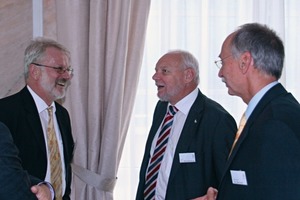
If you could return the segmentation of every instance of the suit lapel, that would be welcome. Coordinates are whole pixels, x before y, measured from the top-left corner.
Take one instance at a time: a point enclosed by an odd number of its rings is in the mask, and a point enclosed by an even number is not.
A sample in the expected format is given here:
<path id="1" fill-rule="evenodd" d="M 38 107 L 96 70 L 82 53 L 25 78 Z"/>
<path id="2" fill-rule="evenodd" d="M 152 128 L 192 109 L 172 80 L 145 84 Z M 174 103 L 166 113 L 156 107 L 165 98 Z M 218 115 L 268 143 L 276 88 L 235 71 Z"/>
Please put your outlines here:
<path id="1" fill-rule="evenodd" d="M 27 119 L 31 130 L 32 130 L 33 134 L 36 139 L 37 140 L 42 152 L 46 154 L 46 149 L 43 131 L 40 119 L 37 108 L 33 99 L 33 98 L 27 88 L 26 86 L 21 92 L 21 94 L 23 101 L 23 108 L 25 109 L 26 117 L 26 121 Z"/>
<path id="2" fill-rule="evenodd" d="M 58 124 L 62 139 L 62 142 L 64 150 L 65 163 L 68 163 L 73 156 L 73 140 L 70 140 L 72 139 L 67 136 L 71 135 L 67 132 L 71 131 L 69 119 L 69 117 L 65 115 L 62 109 L 61 105 L 55 102 L 56 106 L 56 110 L 55 114 L 57 119 Z"/>
<path id="3" fill-rule="evenodd" d="M 154 115 L 151 129 L 150 129 L 148 141 L 147 146 L 147 152 L 150 152 L 151 146 L 154 138 L 162 122 L 167 111 L 167 107 L 168 103 L 167 102 L 163 102 L 159 101 L 154 112 Z"/>
<path id="4" fill-rule="evenodd" d="M 198 134 L 198 126 L 200 125 L 204 110 L 205 104 L 205 96 L 199 91 L 198 90 L 198 95 L 189 112 L 185 123 L 180 136 L 175 152 L 171 171 L 169 181 L 170 181 L 175 177 L 176 173 L 180 166 L 179 155 L 181 153 L 188 153 L 188 151 L 190 145 L 192 141 L 193 143 L 194 134 Z"/>

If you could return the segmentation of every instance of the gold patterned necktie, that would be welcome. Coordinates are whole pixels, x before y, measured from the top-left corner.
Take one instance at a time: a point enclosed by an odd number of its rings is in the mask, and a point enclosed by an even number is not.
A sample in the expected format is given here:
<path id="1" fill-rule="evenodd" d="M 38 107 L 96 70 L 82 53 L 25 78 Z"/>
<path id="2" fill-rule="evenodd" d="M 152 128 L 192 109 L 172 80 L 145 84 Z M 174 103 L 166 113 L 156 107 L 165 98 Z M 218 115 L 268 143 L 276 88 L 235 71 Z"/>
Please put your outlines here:
<path id="1" fill-rule="evenodd" d="M 228 157 L 229 158 L 236 144 L 236 142 L 237 142 L 244 127 L 246 123 L 246 119 L 245 114 L 244 112 L 243 114 L 240 121 L 238 129 L 236 134 L 235 139 L 231 148 L 231 150 Z"/>
<path id="2" fill-rule="evenodd" d="M 56 136 L 53 120 L 53 108 L 52 106 L 47 108 L 49 117 L 47 131 L 47 140 L 49 156 L 50 163 L 51 177 L 51 183 L 55 191 L 55 194 L 56 200 L 61 200 L 62 198 L 62 167 L 61 158 L 59 150 L 58 143 Z"/>

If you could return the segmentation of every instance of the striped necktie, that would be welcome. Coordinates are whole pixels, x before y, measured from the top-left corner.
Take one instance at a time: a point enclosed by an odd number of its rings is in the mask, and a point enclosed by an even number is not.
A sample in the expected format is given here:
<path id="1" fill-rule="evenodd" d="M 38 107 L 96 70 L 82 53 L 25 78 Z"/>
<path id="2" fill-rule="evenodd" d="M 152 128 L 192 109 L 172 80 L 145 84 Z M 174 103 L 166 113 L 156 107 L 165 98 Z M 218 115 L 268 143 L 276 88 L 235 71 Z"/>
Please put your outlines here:
<path id="1" fill-rule="evenodd" d="M 59 150 L 58 143 L 56 136 L 53 120 L 53 108 L 52 106 L 47 108 L 49 117 L 48 125 L 47 130 L 47 140 L 49 156 L 50 163 L 51 177 L 51 183 L 55 191 L 55 199 L 57 200 L 61 200 L 62 198 L 62 167 L 61 158 Z"/>
<path id="2" fill-rule="evenodd" d="M 156 145 L 147 170 L 145 186 L 144 194 L 145 200 L 149 200 L 154 199 L 155 193 L 155 189 L 160 166 L 166 149 L 170 133 L 174 115 L 175 115 L 178 110 L 175 106 L 169 106 L 169 109 L 165 117 L 157 140 Z"/>

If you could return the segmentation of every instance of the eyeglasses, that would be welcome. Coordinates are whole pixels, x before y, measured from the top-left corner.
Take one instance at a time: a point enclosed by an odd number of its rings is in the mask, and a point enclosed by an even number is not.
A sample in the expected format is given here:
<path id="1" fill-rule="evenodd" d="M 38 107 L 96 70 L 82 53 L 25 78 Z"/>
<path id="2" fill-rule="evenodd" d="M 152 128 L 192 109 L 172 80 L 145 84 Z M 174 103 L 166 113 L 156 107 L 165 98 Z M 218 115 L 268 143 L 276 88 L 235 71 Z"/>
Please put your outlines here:
<path id="1" fill-rule="evenodd" d="M 63 74 L 67 71 L 69 75 L 73 75 L 74 69 L 70 67 L 66 68 L 65 68 L 61 66 L 55 67 L 53 66 L 49 66 L 41 64 L 35 63 L 30 63 L 40 67 L 45 67 L 55 69 L 58 74 Z"/>
<path id="2" fill-rule="evenodd" d="M 214 62 L 219 69 L 223 66 L 223 61 L 233 55 L 228 55 L 230 56 L 226 56 L 225 58 L 215 61 Z"/>

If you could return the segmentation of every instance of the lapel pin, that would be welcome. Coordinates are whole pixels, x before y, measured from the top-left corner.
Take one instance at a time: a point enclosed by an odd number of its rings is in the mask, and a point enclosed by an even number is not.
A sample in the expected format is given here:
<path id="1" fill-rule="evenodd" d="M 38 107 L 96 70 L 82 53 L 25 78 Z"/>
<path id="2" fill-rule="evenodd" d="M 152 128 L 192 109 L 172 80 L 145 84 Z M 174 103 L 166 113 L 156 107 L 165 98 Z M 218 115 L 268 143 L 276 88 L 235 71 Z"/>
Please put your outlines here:
<path id="1" fill-rule="evenodd" d="M 197 123 L 197 119 L 196 120 L 195 118 L 194 123 Z"/>

